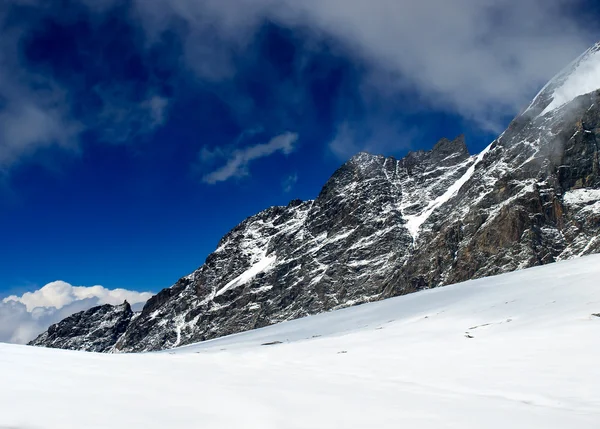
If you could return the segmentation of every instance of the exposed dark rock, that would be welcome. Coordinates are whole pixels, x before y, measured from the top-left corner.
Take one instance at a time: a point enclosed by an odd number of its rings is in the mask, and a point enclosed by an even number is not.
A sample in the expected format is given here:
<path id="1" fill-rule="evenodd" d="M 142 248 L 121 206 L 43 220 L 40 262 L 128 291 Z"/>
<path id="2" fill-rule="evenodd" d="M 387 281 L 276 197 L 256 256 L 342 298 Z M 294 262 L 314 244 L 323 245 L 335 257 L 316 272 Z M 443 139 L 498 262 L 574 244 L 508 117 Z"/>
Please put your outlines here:
<path id="1" fill-rule="evenodd" d="M 261 344 L 261 345 L 266 346 L 268 346 L 282 344 L 282 342 L 280 341 L 272 341 L 274 342 L 269 342 Z"/>
<path id="2" fill-rule="evenodd" d="M 29 343 L 29 345 L 94 352 L 106 352 L 110 351 L 119 338 L 124 334 L 134 315 L 129 304 L 126 300 L 122 305 L 114 306 L 108 304 L 92 308 L 88 310 L 71 315 L 60 322 L 49 327 L 48 330 Z"/>
<path id="3" fill-rule="evenodd" d="M 579 97 L 564 106 L 540 115 L 552 100 L 552 92 L 565 79 L 564 73 L 543 90 L 528 109 L 511 123 L 506 132 L 479 155 L 469 156 L 463 137 L 438 142 L 432 150 L 412 152 L 402 159 L 359 153 L 336 171 L 313 202 L 294 200 L 284 207 L 272 207 L 240 223 L 221 240 L 217 248 L 196 271 L 150 299 L 139 316 L 130 321 L 124 334 L 110 333 L 99 349 L 129 352 L 166 349 L 252 329 L 313 314 L 472 279 L 558 261 L 600 251 L 600 177 L 599 172 L 600 96 L 595 92 Z M 53 328 L 33 343 L 71 348 L 88 342 L 68 342 L 70 333 Z M 81 338 L 92 327 L 81 314 L 74 325 L 81 326 Z"/>

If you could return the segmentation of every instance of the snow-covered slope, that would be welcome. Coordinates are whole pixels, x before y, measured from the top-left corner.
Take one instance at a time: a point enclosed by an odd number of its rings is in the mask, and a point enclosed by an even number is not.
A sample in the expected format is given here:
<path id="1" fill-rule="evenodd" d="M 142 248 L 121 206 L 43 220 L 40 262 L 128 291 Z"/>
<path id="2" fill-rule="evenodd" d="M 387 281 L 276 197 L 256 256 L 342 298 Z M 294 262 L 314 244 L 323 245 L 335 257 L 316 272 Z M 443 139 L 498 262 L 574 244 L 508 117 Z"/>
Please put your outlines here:
<path id="1" fill-rule="evenodd" d="M 600 255 L 588 257 L 427 291 L 275 325 L 266 328 L 159 353 L 119 355 L 97 354 L 0 344 L 0 427 L 48 429 L 119 428 L 187 428 L 226 429 L 242 427 L 260 429 L 319 428 L 504 429 L 558 428 L 597 429 L 600 418 L 600 372 L 598 368 L 600 318 L 592 315 L 600 312 Z"/>

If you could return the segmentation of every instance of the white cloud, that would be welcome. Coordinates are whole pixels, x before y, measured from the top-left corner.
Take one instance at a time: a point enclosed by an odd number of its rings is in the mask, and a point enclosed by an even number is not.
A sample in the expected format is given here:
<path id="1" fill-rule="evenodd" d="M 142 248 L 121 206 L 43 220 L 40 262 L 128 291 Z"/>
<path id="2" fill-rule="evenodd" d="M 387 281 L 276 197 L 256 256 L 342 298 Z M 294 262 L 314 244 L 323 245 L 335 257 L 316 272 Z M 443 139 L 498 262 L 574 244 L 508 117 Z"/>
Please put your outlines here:
<path id="1" fill-rule="evenodd" d="M 149 84 L 141 101 L 137 101 L 135 89 L 112 81 L 107 85 L 94 87 L 102 103 L 101 111 L 79 118 L 73 114 L 73 96 L 65 86 L 60 84 L 48 74 L 42 74 L 28 68 L 22 51 L 30 31 L 41 25 L 41 16 L 51 13 L 52 7 L 39 0 L 9 0 L 0 3 L 0 175 L 7 174 L 14 165 L 45 148 L 56 147 L 77 153 L 80 149 L 80 138 L 83 132 L 92 129 L 98 130 L 105 141 L 123 143 L 138 135 L 151 132 L 165 123 L 169 100 L 156 94 Z M 11 9 L 14 5 L 35 8 L 42 14 L 30 13 L 30 21 L 16 25 L 11 20 Z M 96 13 L 104 13 L 113 3 L 109 1 L 90 2 L 89 7 Z"/>
<path id="2" fill-rule="evenodd" d="M 298 135 L 294 133 L 288 132 L 272 138 L 269 142 L 234 150 L 225 164 L 221 167 L 203 176 L 203 181 L 209 184 L 214 184 L 228 180 L 234 177 L 240 177 L 248 174 L 247 168 L 252 161 L 272 155 L 277 152 L 287 155 L 293 152 L 298 139 Z M 223 154 L 219 151 L 215 152 L 207 149 L 200 152 L 201 159 L 210 158 Z"/>
<path id="3" fill-rule="evenodd" d="M 167 117 L 169 102 L 167 98 L 155 94 L 151 88 L 147 88 L 144 100 L 132 104 L 132 88 L 126 85 L 122 85 L 112 82 L 108 85 L 99 85 L 94 88 L 94 92 L 102 102 L 103 107 L 94 120 L 87 126 L 96 127 L 101 130 L 101 137 L 105 142 L 114 143 L 126 143 L 138 136 L 150 133 L 165 123 Z"/>
<path id="4" fill-rule="evenodd" d="M 126 299 L 130 304 L 134 304 L 147 301 L 152 295 L 150 292 L 139 292 L 122 289 L 115 289 L 111 290 L 100 286 L 93 286 L 89 287 L 81 286 L 73 286 L 63 281 L 56 281 L 48 284 L 40 289 L 33 292 L 26 292 L 21 297 L 13 295 L 3 299 L 3 302 L 15 301 L 24 304 L 29 312 L 33 311 L 36 307 L 54 307 L 58 310 L 76 301 L 91 298 L 96 298 L 100 304 L 106 304 L 117 305 L 122 303 Z"/>
<path id="5" fill-rule="evenodd" d="M 355 134 L 348 123 L 345 122 L 338 127 L 337 132 L 333 140 L 329 144 L 329 148 L 335 156 L 341 159 L 346 159 L 354 154 L 358 153 L 364 145 L 364 140 L 362 144 L 356 143 L 361 140 Z"/>
<path id="6" fill-rule="evenodd" d="M 155 95 L 149 98 L 143 105 L 149 110 L 151 120 L 151 124 L 152 128 L 159 126 L 164 124 L 166 119 L 166 111 L 169 101 L 167 98 Z"/>
<path id="7" fill-rule="evenodd" d="M 457 113 L 487 129 L 497 129 L 505 115 L 514 114 L 527 105 L 538 88 L 591 44 L 598 35 L 591 34 L 590 26 L 582 25 L 573 12 L 584 3 L 580 0 L 380 0 L 205 0 L 158 0 L 150 2 L 138 0 L 136 4 L 138 13 L 150 34 L 156 34 L 173 22 L 173 16 L 188 22 L 193 30 L 186 33 L 184 41 L 189 48 L 184 60 L 190 69 L 207 79 L 228 78 L 233 73 L 228 56 L 239 55 L 263 21 L 268 20 L 290 27 L 297 27 L 337 39 L 344 52 L 366 67 L 371 76 L 361 84 L 364 91 L 376 90 L 389 94 L 401 89 L 413 93 L 413 100 L 427 103 L 436 109 Z M 206 37 L 206 28 L 211 29 L 211 37 Z"/>
<path id="8" fill-rule="evenodd" d="M 76 147 L 76 138 L 82 129 L 82 125 L 68 116 L 69 102 L 66 92 L 49 79 L 26 71 L 19 64 L 19 44 L 24 32 L 12 29 L 6 25 L 2 7 L 0 7 L 0 27 L 4 27 L 0 32 L 0 172 L 5 171 L 15 162 L 41 148 L 55 146 L 72 149 Z"/>
<path id="9" fill-rule="evenodd" d="M 145 45 L 149 47 L 160 39 L 163 29 L 177 32 L 182 39 L 181 71 L 192 73 L 204 82 L 218 82 L 233 78 L 237 72 L 234 59 L 246 56 L 260 26 L 266 21 L 312 33 L 317 38 L 335 40 L 336 55 L 341 53 L 351 58 L 368 75 L 358 86 L 367 100 L 373 92 L 392 96 L 380 100 L 391 104 L 395 93 L 409 93 L 411 103 L 403 102 L 404 108 L 411 109 L 413 104 L 424 104 L 434 109 L 456 113 L 487 130 L 501 131 L 506 115 L 513 115 L 526 106 L 539 87 L 590 45 L 598 35 L 589 33 L 594 29 L 573 15 L 584 0 L 391 0 L 133 0 L 131 20 L 145 28 Z M 0 97 L 6 106 L 0 120 L 0 169 L 39 148 L 57 144 L 68 148 L 72 148 L 82 126 L 68 116 L 69 100 L 57 89 L 50 94 L 33 93 L 31 88 L 45 88 L 53 85 L 31 85 L 32 78 L 19 64 L 18 45 L 25 30 L 12 31 L 7 24 L 0 34 Z M 108 120 L 100 125 L 112 136 L 130 137 L 123 129 L 131 120 L 139 124 L 141 118 L 149 118 L 147 132 L 164 121 L 166 101 L 149 92 L 144 103 L 135 107 L 116 99 L 102 116 Z M 207 181 L 214 183 L 244 173 L 244 159 L 237 159 L 207 177 Z M 84 0 L 92 13 L 103 14 L 119 2 L 115 0 Z M 48 10 L 47 2 L 40 0 L 26 0 L 29 5 Z M 0 24 L 4 24 L 8 8 L 0 6 Z M 351 119 L 338 112 L 339 123 Z M 349 141 L 353 145 L 365 146 L 360 142 Z"/>
<path id="10" fill-rule="evenodd" d="M 285 178 L 282 183 L 283 191 L 287 193 L 291 192 L 291 191 L 296 184 L 298 180 L 298 176 L 297 173 L 294 173 Z"/>
<path id="11" fill-rule="evenodd" d="M 386 123 L 387 116 L 383 116 L 374 121 L 364 120 L 358 127 L 354 126 L 348 122 L 344 122 L 339 125 L 333 138 L 329 143 L 328 148 L 332 154 L 342 160 L 346 160 L 360 151 L 365 151 L 378 154 L 385 154 L 392 150 L 396 150 L 412 148 L 415 141 L 423 141 L 422 135 L 425 133 L 417 127 L 411 126 L 406 126 L 400 129 L 390 125 L 393 121 L 391 117 Z"/>
<path id="12" fill-rule="evenodd" d="M 77 312 L 86 310 L 95 306 L 106 304 L 118 305 L 127 300 L 132 306 L 139 307 L 153 295 L 148 292 L 139 292 L 122 289 L 109 290 L 101 286 L 84 287 L 80 286 L 74 286 L 62 281 L 55 281 L 33 292 L 28 292 L 20 296 L 10 296 L 3 299 L 0 303 L 0 342 L 7 342 L 24 344 L 30 341 L 53 324 Z"/>
<path id="13" fill-rule="evenodd" d="M 309 0 L 295 3 L 302 14 L 292 20 L 301 19 L 346 41 L 356 54 L 382 69 L 398 74 L 398 81 L 415 87 L 423 96 L 432 98 L 437 104 L 450 103 L 451 107 L 471 116 L 482 108 L 497 104 L 517 110 L 539 83 L 544 81 L 586 47 L 588 43 L 582 31 L 563 9 L 577 2 L 561 0 L 425 0 L 417 2 L 410 0 Z"/>

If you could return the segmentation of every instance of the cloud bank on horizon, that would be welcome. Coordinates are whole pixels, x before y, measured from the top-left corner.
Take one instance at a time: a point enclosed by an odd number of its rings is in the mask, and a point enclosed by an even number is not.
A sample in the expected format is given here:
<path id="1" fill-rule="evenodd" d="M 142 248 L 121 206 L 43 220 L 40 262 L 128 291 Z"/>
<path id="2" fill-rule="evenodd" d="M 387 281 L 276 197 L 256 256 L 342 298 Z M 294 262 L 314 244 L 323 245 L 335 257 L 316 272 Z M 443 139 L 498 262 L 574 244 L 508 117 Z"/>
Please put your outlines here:
<path id="1" fill-rule="evenodd" d="M 27 292 L 20 296 L 12 295 L 0 300 L 0 342 L 26 344 L 53 324 L 77 312 L 84 311 L 96 306 L 106 304 L 116 305 L 121 304 L 126 300 L 135 308 L 139 308 L 154 294 L 147 292 L 139 292 L 122 289 L 109 290 L 101 286 L 74 286 L 63 281 L 54 281 L 33 292 Z"/>
<path id="2" fill-rule="evenodd" d="M 403 98 L 406 109 L 436 109 L 456 114 L 484 130 L 501 131 L 505 115 L 514 115 L 525 106 L 538 88 L 594 41 L 588 26 L 580 25 L 581 17 L 573 13 L 584 0 L 425 0 L 418 2 L 410 0 L 266 0 L 132 0 L 126 3 L 115 0 L 83 0 L 93 26 L 115 10 L 125 15 L 131 24 L 140 30 L 138 48 L 146 54 L 164 42 L 165 37 L 176 37 L 180 49 L 172 61 L 179 76 L 171 79 L 175 82 L 184 75 L 202 85 L 223 86 L 240 74 L 236 61 L 245 56 L 263 25 L 270 22 L 292 30 L 305 40 L 306 55 L 324 39 L 332 44 L 337 52 L 365 72 L 357 86 L 365 106 L 362 118 L 351 118 L 345 109 L 344 94 L 340 95 L 335 120 L 343 135 L 335 137 L 330 151 L 342 158 L 358 150 L 379 150 L 395 138 L 393 130 L 380 139 L 363 137 L 385 120 L 380 117 L 382 105 L 397 103 L 396 98 Z M 74 114 L 76 99 L 73 89 L 54 76 L 36 72 L 23 63 L 21 48 L 30 35 L 49 15 L 70 23 L 68 9 L 54 10 L 43 0 L 9 0 L 0 6 L 0 171 L 5 171 L 42 148 L 57 147 L 71 151 L 80 151 L 80 136 L 91 129 L 102 129 L 104 139 L 113 143 L 126 142 L 139 135 L 151 134 L 167 122 L 173 94 L 161 91 L 160 73 L 152 74 L 142 89 L 133 82 L 115 82 L 94 87 L 95 96 L 102 107 L 93 114 Z M 248 162 L 242 148 L 222 169 L 204 174 L 206 183 L 215 183 L 240 174 Z M 256 108 L 250 96 L 226 91 L 221 96 L 242 115 Z M 31 18 L 19 26 L 12 25 L 14 8 L 26 8 Z M 302 103 L 302 96 L 282 89 L 281 101 Z M 350 121 L 358 131 L 349 134 L 344 124 Z M 303 61 L 296 61 L 292 67 L 302 71 Z"/>

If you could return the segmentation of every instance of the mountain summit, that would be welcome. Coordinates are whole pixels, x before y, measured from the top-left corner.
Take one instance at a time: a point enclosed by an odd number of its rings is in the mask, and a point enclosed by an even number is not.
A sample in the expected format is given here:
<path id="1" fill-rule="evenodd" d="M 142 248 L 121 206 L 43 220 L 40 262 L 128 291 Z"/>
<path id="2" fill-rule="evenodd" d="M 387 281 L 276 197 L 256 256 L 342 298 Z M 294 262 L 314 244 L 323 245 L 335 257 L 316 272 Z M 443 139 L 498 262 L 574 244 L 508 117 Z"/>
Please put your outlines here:
<path id="1" fill-rule="evenodd" d="M 528 110 L 538 115 L 544 115 L 566 105 L 580 96 L 588 94 L 600 88 L 600 41 L 584 53 L 556 76 L 546 85 L 534 99 Z"/>
<path id="2" fill-rule="evenodd" d="M 550 82 L 499 138 L 478 155 L 469 155 L 463 137 L 438 142 L 431 151 L 411 152 L 402 159 L 359 153 L 336 171 L 314 201 L 294 201 L 283 207 L 273 207 L 246 219 L 226 235 L 200 268 L 150 299 L 140 314 L 131 318 L 125 331 L 117 337 L 111 331 L 109 345 L 103 344 L 103 351 L 130 352 L 166 349 L 227 335 L 309 315 L 421 290 L 562 260 L 600 251 L 600 167 L 599 163 L 600 107 L 600 45 L 594 46 Z M 32 343 L 52 347 L 78 348 L 48 335 L 53 328 Z M 84 316 L 74 321 L 73 330 L 88 323 Z"/>

